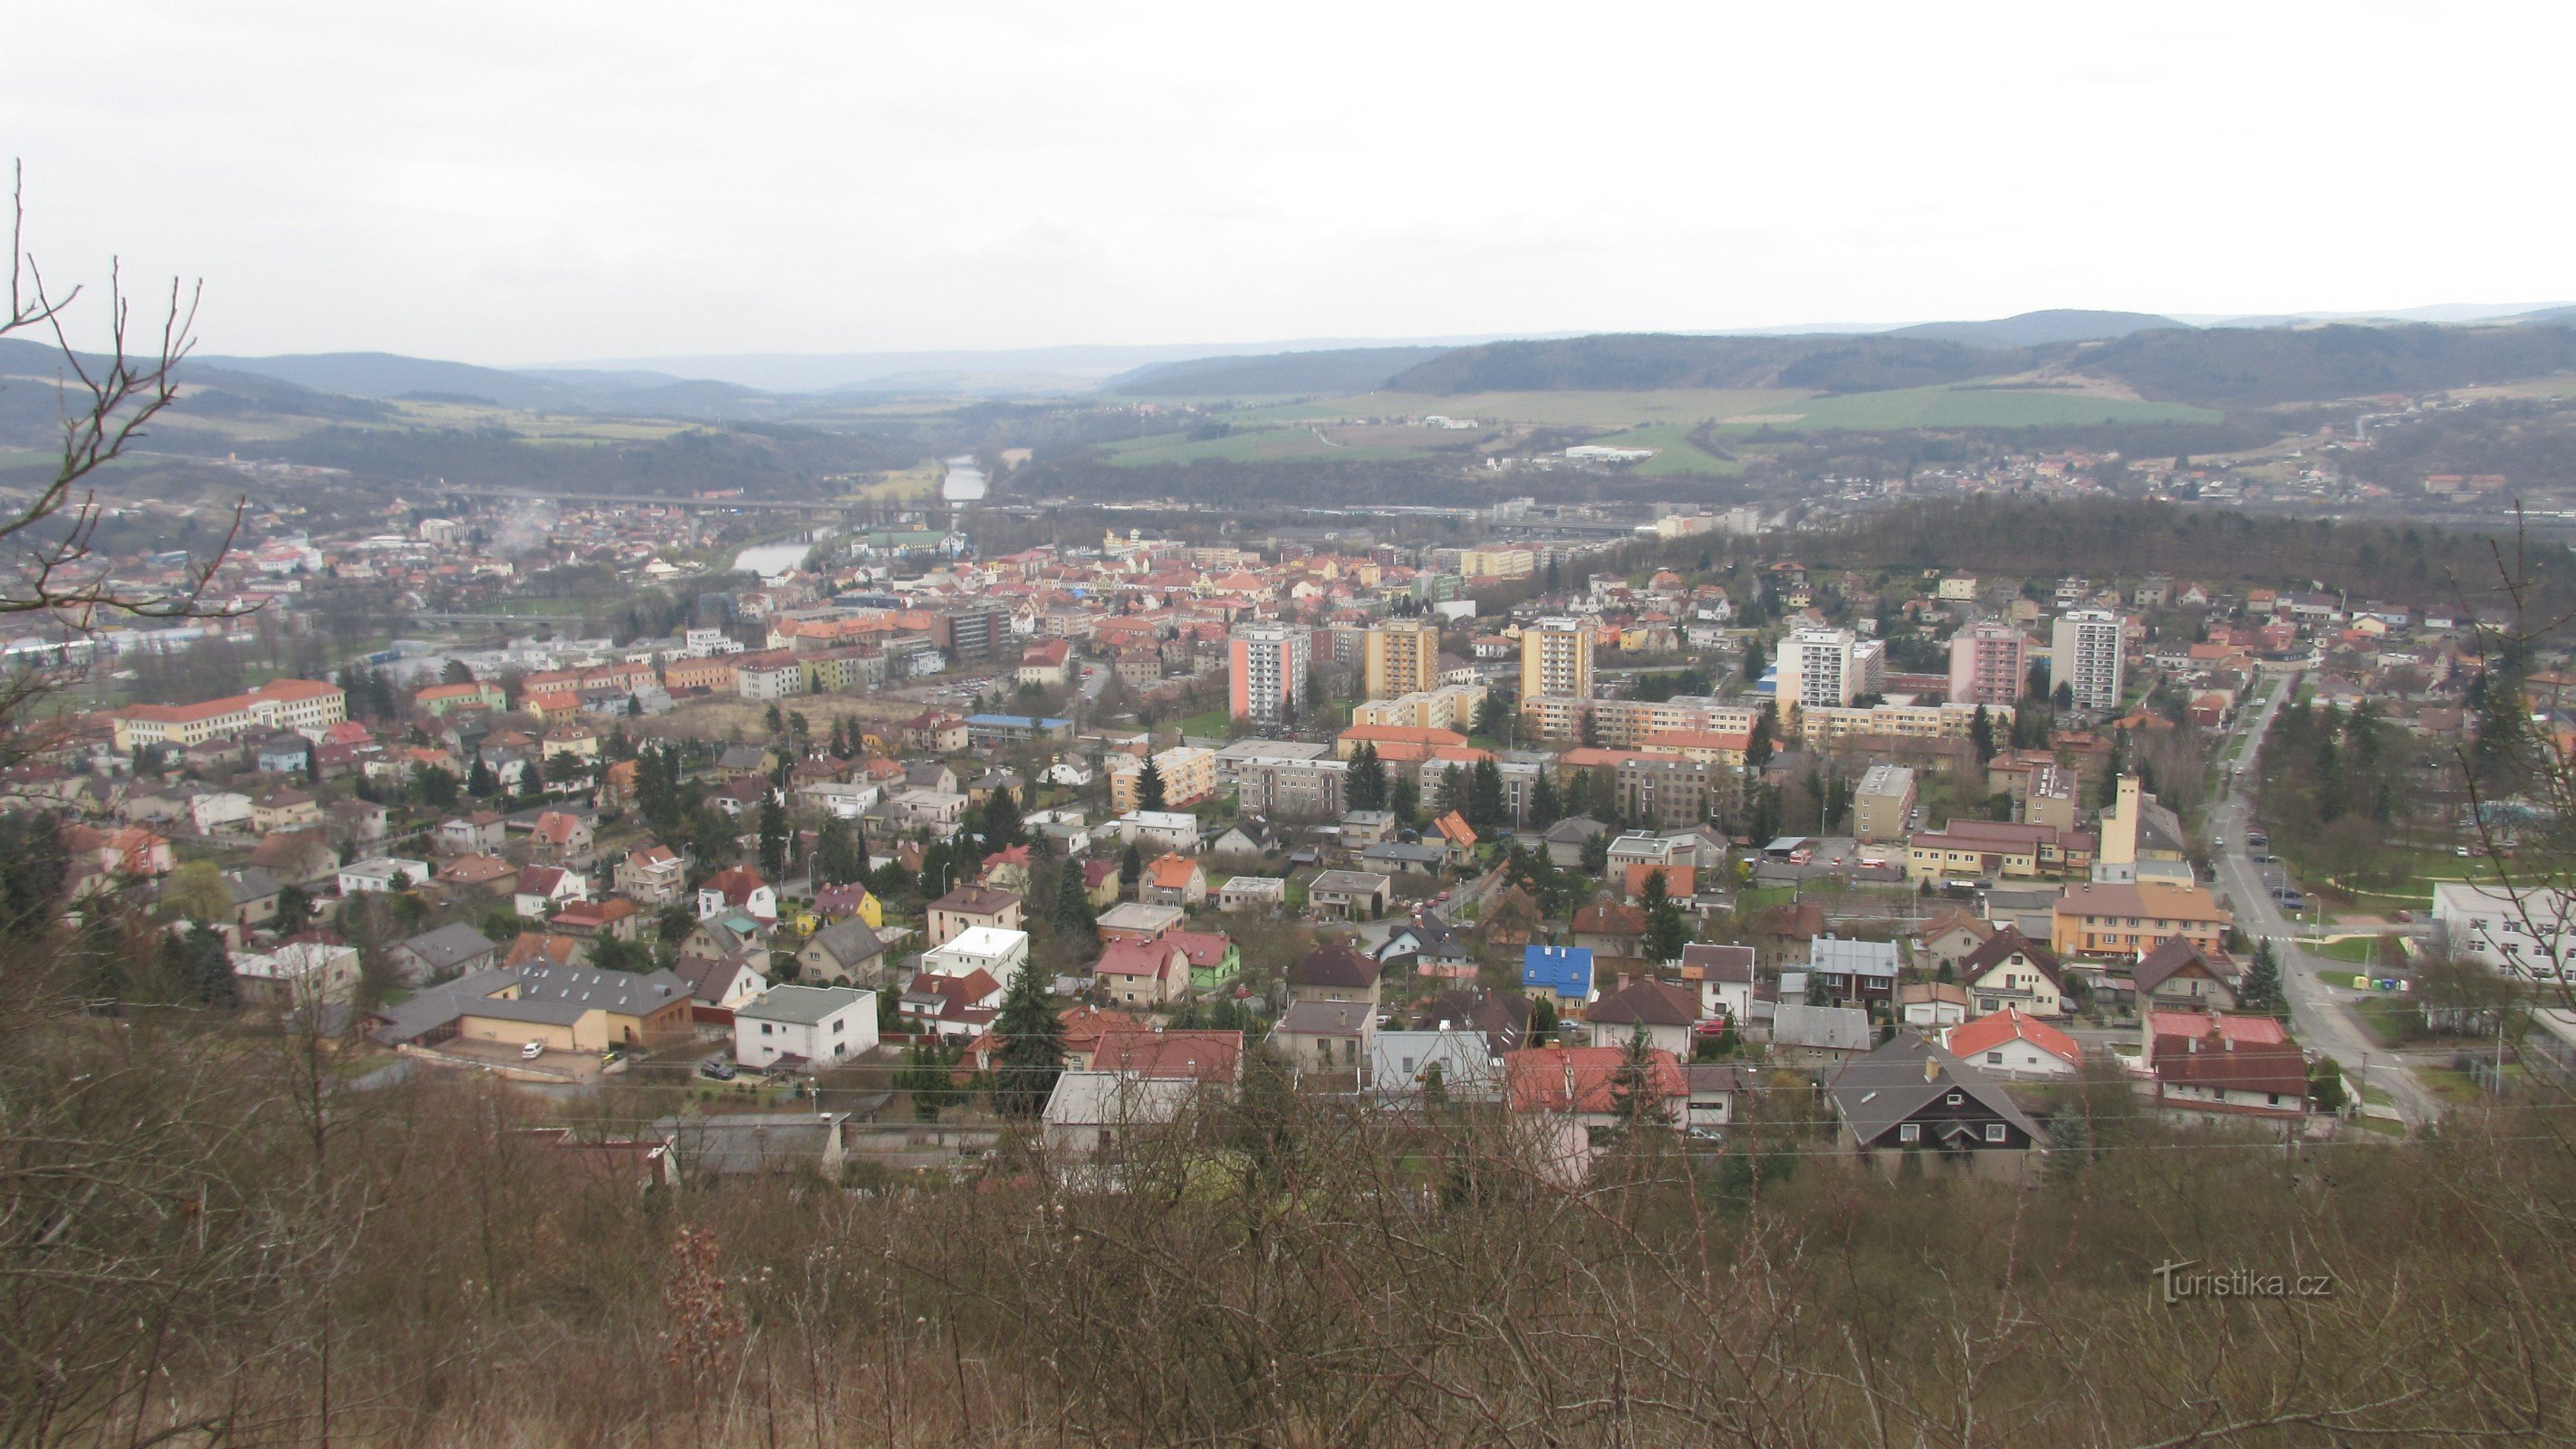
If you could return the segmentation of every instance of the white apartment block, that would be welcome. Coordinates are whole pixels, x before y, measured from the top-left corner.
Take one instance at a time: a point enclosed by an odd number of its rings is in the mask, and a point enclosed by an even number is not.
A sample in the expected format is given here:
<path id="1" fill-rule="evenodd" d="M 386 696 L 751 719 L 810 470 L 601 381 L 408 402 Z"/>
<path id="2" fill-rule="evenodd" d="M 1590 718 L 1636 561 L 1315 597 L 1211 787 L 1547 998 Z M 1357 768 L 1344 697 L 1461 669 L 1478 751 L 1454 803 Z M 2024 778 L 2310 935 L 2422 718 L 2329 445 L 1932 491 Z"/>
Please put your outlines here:
<path id="1" fill-rule="evenodd" d="M 1782 708 L 1849 708 L 1855 699 L 1882 692 L 1885 672 L 1885 649 L 1883 641 L 1862 638 L 1851 630 L 1794 630 L 1781 644 L 1778 657 L 1777 700 Z"/>
<path id="2" fill-rule="evenodd" d="M 2118 615 L 2103 609 L 2074 609 L 2058 617 L 2053 627 L 2051 663 L 2052 685 L 2068 684 L 2076 707 L 2090 711 L 2108 711 L 2117 708 L 2123 692 L 2123 627 Z"/>
<path id="3" fill-rule="evenodd" d="M 2499 886 L 2444 881 L 2434 886 L 2432 915 L 2436 945 L 2455 959 L 2473 960 L 2504 973 L 2542 982 L 2576 979 L 2576 895 L 2562 890 L 2527 888 L 2511 892 Z"/>

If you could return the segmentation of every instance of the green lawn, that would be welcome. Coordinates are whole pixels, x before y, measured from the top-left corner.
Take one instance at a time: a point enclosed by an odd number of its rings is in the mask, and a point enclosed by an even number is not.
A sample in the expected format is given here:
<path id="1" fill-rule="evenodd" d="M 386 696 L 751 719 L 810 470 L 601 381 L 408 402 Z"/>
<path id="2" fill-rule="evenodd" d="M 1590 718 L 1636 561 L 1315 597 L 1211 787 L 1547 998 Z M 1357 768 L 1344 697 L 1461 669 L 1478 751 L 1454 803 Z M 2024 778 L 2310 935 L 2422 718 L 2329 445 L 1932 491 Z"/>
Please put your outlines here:
<path id="1" fill-rule="evenodd" d="M 1228 736 L 1231 722 L 1223 709 L 1208 711 L 1178 720 L 1178 726 L 1185 736 L 1218 737 Z"/>
<path id="2" fill-rule="evenodd" d="M 2335 960 L 2365 966 L 2385 965 L 2384 942 L 2390 938 L 2378 936 L 2355 936 L 2320 944 L 2312 940 L 2304 940 L 2300 943 L 2313 953 Z"/>

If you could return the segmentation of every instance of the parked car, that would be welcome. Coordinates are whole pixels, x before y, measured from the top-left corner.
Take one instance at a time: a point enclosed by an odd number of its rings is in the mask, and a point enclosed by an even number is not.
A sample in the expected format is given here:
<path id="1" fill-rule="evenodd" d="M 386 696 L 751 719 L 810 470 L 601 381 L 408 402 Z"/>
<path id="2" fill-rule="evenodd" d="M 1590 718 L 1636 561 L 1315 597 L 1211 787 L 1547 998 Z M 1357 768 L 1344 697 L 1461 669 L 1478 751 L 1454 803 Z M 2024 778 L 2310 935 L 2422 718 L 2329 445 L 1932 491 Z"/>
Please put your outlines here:
<path id="1" fill-rule="evenodd" d="M 700 1063 L 697 1070 L 700 1076 L 717 1081 L 731 1081 L 738 1075 L 735 1066 L 718 1058 L 711 1058 Z"/>
<path id="2" fill-rule="evenodd" d="M 522 1059 L 533 1061 L 542 1056 L 546 1048 L 542 1041 L 529 1041 L 522 1046 L 520 1053 Z"/>

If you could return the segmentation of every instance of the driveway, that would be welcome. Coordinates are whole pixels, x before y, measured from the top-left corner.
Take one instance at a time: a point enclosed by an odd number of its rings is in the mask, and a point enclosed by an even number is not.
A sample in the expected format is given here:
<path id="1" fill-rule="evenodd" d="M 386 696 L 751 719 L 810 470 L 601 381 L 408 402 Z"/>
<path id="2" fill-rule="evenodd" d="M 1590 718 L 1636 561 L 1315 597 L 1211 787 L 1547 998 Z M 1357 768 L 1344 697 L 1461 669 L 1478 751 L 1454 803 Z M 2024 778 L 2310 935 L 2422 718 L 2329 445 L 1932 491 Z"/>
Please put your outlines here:
<path id="1" fill-rule="evenodd" d="M 2381 1046 L 2350 1009 L 2365 994 L 2325 984 L 2317 974 L 2325 969 L 2349 974 L 2352 965 L 2319 957 L 2298 946 L 2295 924 L 2283 915 L 2269 894 L 2263 868 L 2253 861 L 2243 838 L 2251 823 L 2249 800 L 2230 783 L 2227 794 L 2208 810 L 2209 832 L 2229 842 L 2214 858 L 2216 881 L 2229 899 L 2238 927 L 2250 937 L 2271 942 L 2282 963 L 2284 991 L 2290 1005 L 2292 1030 L 2302 1045 L 2332 1055 L 2356 1081 L 2387 1091 L 2400 1117 L 2410 1126 L 2421 1126 L 2440 1116 L 2441 1107 L 2389 1048 Z M 2261 742 L 2281 703 L 2296 688 L 2296 676 L 2284 681 L 2259 713 L 2239 725 L 2250 737 L 2241 757 L 2244 773 L 2235 780 L 2250 783 Z"/>

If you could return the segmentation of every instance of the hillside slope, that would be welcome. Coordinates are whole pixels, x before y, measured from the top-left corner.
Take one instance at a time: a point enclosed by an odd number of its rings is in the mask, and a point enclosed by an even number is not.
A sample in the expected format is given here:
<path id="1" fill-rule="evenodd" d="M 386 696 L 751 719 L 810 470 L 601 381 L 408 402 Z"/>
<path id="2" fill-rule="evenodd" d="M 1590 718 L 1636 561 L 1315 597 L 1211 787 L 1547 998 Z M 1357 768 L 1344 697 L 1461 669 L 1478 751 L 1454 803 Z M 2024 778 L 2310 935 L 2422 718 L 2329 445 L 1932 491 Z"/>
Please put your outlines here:
<path id="1" fill-rule="evenodd" d="M 1379 390 L 1398 374 L 1446 355 L 1455 349 L 1436 346 L 1395 346 L 1219 357 L 1149 365 L 1112 378 L 1101 384 L 1101 391 L 1134 396 L 1240 396 L 1361 393 Z"/>
<path id="2" fill-rule="evenodd" d="M 1807 335 L 1784 337 L 1700 337 L 1663 334 L 1609 334 L 1567 339 L 1505 342 L 1458 349 L 1400 373 L 1391 383 L 1393 390 L 1445 394 L 1510 391 L 1795 387 L 1831 391 L 1865 391 L 1962 381 L 2009 370 L 1996 351 L 1955 342 L 1872 335 Z"/>
<path id="3" fill-rule="evenodd" d="M 2225 407 L 2339 399 L 2505 382 L 2576 370 L 2576 325 L 2462 326 L 2410 324 L 2387 326 L 2334 325 L 2292 329 L 2224 328 L 2140 333 L 2100 345 L 2081 360 L 2080 372 L 2126 383 L 2146 398 Z"/>
<path id="4" fill-rule="evenodd" d="M 2184 328 L 2185 324 L 2168 317 L 2130 312 L 2069 309 L 2053 309 L 2029 312 L 1998 320 L 1930 323 L 1892 330 L 1888 336 L 1962 342 L 1977 346 L 2009 349 L 2043 346 L 2057 343 L 2120 338 L 2142 331 Z"/>

